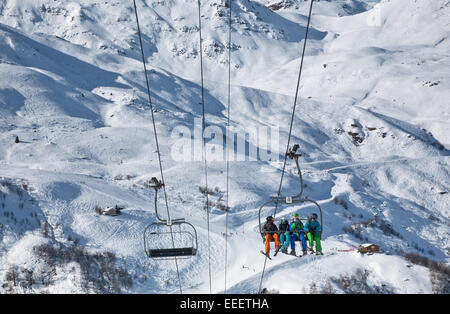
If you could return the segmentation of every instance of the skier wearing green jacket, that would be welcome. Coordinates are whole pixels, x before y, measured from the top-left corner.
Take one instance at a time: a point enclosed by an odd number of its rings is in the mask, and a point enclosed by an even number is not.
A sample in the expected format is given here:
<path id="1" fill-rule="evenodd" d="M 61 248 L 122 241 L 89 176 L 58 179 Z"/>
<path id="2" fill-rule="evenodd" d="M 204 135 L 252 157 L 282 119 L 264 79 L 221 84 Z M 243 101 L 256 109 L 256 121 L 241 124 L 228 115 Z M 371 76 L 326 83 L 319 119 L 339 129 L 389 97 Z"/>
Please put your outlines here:
<path id="1" fill-rule="evenodd" d="M 304 229 L 306 233 L 307 231 L 307 236 L 310 248 L 313 252 L 314 241 L 315 243 L 316 251 L 316 255 L 323 255 L 322 251 L 321 242 L 321 238 L 322 228 L 320 224 L 317 220 L 318 216 L 316 213 L 313 213 L 304 226 Z"/>
<path id="2" fill-rule="evenodd" d="M 295 242 L 297 239 L 302 242 L 303 255 L 304 257 L 307 253 L 307 246 L 305 237 L 305 233 L 304 226 L 299 217 L 298 213 L 294 213 L 294 220 L 291 222 L 290 227 L 290 233 L 291 255 L 296 255 L 295 250 Z"/>

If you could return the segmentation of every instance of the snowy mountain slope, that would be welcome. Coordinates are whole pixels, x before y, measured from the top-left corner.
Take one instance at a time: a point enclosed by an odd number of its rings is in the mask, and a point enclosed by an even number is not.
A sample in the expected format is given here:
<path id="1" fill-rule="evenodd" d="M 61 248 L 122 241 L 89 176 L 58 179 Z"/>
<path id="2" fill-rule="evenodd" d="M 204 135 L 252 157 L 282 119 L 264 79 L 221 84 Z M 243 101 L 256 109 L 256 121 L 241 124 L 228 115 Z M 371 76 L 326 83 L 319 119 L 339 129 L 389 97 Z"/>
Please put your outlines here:
<path id="1" fill-rule="evenodd" d="M 428 268 L 411 264 L 395 254 L 398 250 L 417 253 L 448 264 L 449 244 L 449 110 L 448 1 L 319 1 L 315 5 L 292 141 L 308 154 L 301 162 L 305 183 L 305 195 L 320 202 L 324 212 L 324 257 L 300 259 L 282 255 L 269 262 L 263 286 L 284 293 L 308 293 L 313 281 L 320 288 L 330 281 L 338 292 L 344 292 L 332 278 L 355 273 L 358 268 L 369 270 L 368 286 L 386 288 L 377 292 L 435 292 Z M 122 292 L 178 293 L 175 263 L 148 260 L 143 250 L 142 231 L 148 223 L 154 222 L 153 191 L 144 187 L 144 182 L 159 174 L 140 55 L 132 2 L 52 1 L 8 1 L 0 5 L 0 174 L 4 183 L 3 194 L 0 278 L 7 283 L 7 273 L 15 264 L 22 270 L 44 270 L 48 267 L 35 249 L 44 244 L 62 247 L 61 254 L 73 248 L 74 239 L 88 251 L 86 261 L 103 251 L 117 254 L 117 267 L 124 267 L 133 278 L 133 286 L 121 285 Z M 173 159 L 174 128 L 184 126 L 193 131 L 194 119 L 201 118 L 197 12 L 196 1 L 137 1 L 145 49 L 150 70 L 149 75 L 172 217 L 185 217 L 199 232 L 199 255 L 179 263 L 184 292 L 209 293 L 207 232 L 203 197 L 198 188 L 203 185 L 203 164 L 197 161 L 177 162 Z M 284 152 L 309 2 L 297 1 L 275 1 L 233 1 L 232 100 L 231 116 L 233 129 L 243 138 L 249 129 L 265 126 L 280 127 L 280 143 L 276 153 Z M 249 151 L 244 154 L 247 160 L 231 163 L 227 293 L 257 292 L 264 258 L 258 251 L 263 246 L 258 231 L 258 209 L 278 187 L 282 164 L 278 161 L 250 160 Z M 227 2 L 204 1 L 202 5 L 207 123 L 223 128 L 226 122 Z M 83 285 L 87 279 L 82 263 L 59 263 L 51 283 L 13 288 L 21 292 L 100 292 L 98 288 L 86 289 Z M 225 214 L 215 207 L 211 213 L 213 293 L 224 291 Z M 362 256 L 337 250 L 370 241 L 395 255 Z M 225 162 L 208 162 L 210 187 L 226 190 Z M 289 163 L 282 194 L 294 194 L 299 190 L 294 164 Z M 99 216 L 93 208 L 124 204 L 122 215 L 115 217 Z M 10 213 L 21 212 L 21 205 L 27 213 L 23 219 L 37 216 L 49 226 L 15 222 Z M 297 210 L 305 217 L 313 209 L 298 206 L 281 208 L 276 217 L 289 217 Z M 253 148 L 261 148 L 262 143 L 249 136 L 246 143 Z M 380 25 L 368 25 L 370 17 L 380 13 Z M 296 271 L 302 276 L 302 284 L 288 274 Z M 34 200 L 20 203 L 20 193 Z M 15 135 L 22 142 L 14 144 Z M 28 191 L 22 187 L 25 179 Z"/>

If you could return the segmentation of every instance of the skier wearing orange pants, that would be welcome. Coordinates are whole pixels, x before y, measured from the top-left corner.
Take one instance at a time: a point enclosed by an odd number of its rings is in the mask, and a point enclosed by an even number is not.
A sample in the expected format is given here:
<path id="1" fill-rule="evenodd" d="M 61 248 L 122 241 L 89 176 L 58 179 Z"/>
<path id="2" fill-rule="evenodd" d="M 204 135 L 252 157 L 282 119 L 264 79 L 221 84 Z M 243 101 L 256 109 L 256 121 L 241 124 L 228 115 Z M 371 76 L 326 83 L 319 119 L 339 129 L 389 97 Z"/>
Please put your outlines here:
<path id="1" fill-rule="evenodd" d="M 268 257 L 269 256 L 270 250 L 270 243 L 273 239 L 275 242 L 275 248 L 277 253 L 280 247 L 280 244 L 277 226 L 274 223 L 274 219 L 271 215 L 266 218 L 266 222 L 264 225 L 261 230 L 265 235 L 265 253 Z"/>

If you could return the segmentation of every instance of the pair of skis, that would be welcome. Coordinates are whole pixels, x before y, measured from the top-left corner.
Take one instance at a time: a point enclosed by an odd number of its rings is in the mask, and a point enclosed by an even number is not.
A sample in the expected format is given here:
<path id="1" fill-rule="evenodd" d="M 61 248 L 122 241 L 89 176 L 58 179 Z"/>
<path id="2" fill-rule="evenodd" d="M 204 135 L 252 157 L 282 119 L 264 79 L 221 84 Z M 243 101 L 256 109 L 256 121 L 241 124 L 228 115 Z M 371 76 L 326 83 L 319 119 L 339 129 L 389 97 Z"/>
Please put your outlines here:
<path id="1" fill-rule="evenodd" d="M 270 253 L 263 252 L 265 251 L 260 250 L 260 253 L 267 257 L 268 259 L 272 260 L 272 259 L 269 254 Z M 274 256 L 276 256 L 280 250 L 281 248 L 281 246 L 277 248 L 274 254 Z"/>

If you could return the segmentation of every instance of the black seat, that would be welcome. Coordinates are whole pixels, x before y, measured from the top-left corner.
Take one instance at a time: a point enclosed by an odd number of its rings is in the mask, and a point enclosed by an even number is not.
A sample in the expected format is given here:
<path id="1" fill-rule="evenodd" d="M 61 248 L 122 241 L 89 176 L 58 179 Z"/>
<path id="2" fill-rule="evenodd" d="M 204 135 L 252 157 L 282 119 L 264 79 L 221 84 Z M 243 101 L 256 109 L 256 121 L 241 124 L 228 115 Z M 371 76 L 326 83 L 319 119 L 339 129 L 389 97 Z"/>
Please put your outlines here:
<path id="1" fill-rule="evenodd" d="M 191 256 L 196 255 L 197 250 L 195 248 L 191 247 L 185 247 L 183 248 L 176 248 L 160 249 L 156 249 L 148 250 L 148 256 L 151 258 L 155 258 L 174 257 L 178 257 Z"/>

